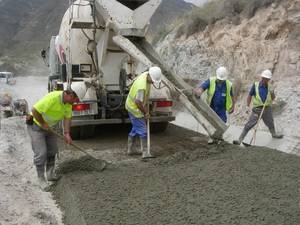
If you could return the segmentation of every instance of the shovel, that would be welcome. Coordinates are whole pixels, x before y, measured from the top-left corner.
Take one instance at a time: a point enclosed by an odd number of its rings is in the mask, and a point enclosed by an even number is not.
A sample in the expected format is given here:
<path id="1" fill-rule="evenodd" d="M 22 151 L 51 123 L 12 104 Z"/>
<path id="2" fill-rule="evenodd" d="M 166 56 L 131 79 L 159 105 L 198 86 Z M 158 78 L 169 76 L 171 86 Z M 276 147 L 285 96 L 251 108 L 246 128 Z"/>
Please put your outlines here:
<path id="1" fill-rule="evenodd" d="M 79 146 L 77 144 L 73 143 L 69 144 L 77 150 L 80 151 L 86 155 L 88 156 L 97 159 L 94 157 Z M 62 140 L 64 140 L 64 136 L 60 134 L 54 130 L 51 130 L 52 133 L 56 135 L 56 136 Z"/>
<path id="2" fill-rule="evenodd" d="M 74 143 L 71 143 L 70 145 L 77 150 L 85 154 L 87 158 L 82 161 L 85 162 L 80 164 L 84 164 L 86 165 L 81 165 L 79 166 L 82 170 L 82 168 L 95 170 L 97 171 L 101 171 L 105 169 L 107 164 L 105 160 L 98 159 L 93 156 L 87 152 L 81 147 Z M 60 139 L 64 141 L 64 136 L 55 131 L 56 130 L 51 129 L 50 132 L 52 133 Z"/>
<path id="3" fill-rule="evenodd" d="M 147 150 L 146 154 L 141 158 L 143 159 L 154 158 L 156 157 L 152 155 L 150 151 L 150 118 L 148 118 L 147 121 Z M 149 102 L 148 104 L 148 112 L 149 110 Z"/>
<path id="4" fill-rule="evenodd" d="M 250 141 L 250 143 L 242 142 L 244 146 L 248 147 L 251 146 L 252 146 L 252 141 L 254 145 L 255 143 L 257 130 L 260 122 L 262 118 L 263 112 L 264 114 L 265 106 L 266 106 L 264 103 L 262 110 L 260 114 L 255 128 L 254 131 L 253 135 Z"/>

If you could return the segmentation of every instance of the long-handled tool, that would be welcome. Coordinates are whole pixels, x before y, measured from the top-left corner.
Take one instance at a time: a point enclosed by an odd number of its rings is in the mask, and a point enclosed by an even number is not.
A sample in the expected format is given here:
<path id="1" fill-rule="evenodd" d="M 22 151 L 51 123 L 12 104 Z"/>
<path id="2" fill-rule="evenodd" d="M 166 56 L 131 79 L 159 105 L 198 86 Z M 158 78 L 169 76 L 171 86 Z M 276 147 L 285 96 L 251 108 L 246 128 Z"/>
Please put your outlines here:
<path id="1" fill-rule="evenodd" d="M 262 118 L 262 116 L 264 112 L 266 105 L 267 104 L 264 104 L 262 110 L 260 114 L 256 125 L 254 131 L 253 135 L 250 141 L 250 143 L 242 142 L 244 146 L 245 145 L 247 147 L 252 145 L 252 141 L 255 145 L 255 143 L 257 130 L 259 126 L 259 124 Z"/>
<path id="2" fill-rule="evenodd" d="M 155 156 L 151 154 L 150 149 L 151 145 L 150 144 L 150 120 L 148 117 L 147 122 L 147 158 L 155 158 Z"/>
<path id="3" fill-rule="evenodd" d="M 143 154 L 143 159 L 151 158 L 155 158 L 156 157 L 152 155 L 150 149 L 151 145 L 150 147 L 150 118 L 147 118 L 147 152 L 144 156 Z M 147 106 L 148 108 L 148 113 L 149 111 L 149 101 Z"/>
<path id="4" fill-rule="evenodd" d="M 69 144 L 77 150 L 83 153 L 88 156 L 97 159 L 94 157 L 79 146 L 76 144 L 72 142 L 72 143 Z M 64 140 L 64 136 L 60 134 L 54 130 L 52 130 L 50 131 L 62 140 Z"/>
<path id="5" fill-rule="evenodd" d="M 82 164 L 78 166 L 80 169 L 91 170 L 101 171 L 105 169 L 107 165 L 107 163 L 105 160 L 99 159 L 96 158 L 87 152 L 75 143 L 73 143 L 69 144 L 77 150 L 85 154 L 86 156 L 86 158 L 80 162 L 78 163 Z M 50 132 L 57 136 L 59 138 L 64 141 L 64 136 L 55 131 L 56 130 L 51 129 Z M 82 165 L 83 164 L 85 165 Z"/>

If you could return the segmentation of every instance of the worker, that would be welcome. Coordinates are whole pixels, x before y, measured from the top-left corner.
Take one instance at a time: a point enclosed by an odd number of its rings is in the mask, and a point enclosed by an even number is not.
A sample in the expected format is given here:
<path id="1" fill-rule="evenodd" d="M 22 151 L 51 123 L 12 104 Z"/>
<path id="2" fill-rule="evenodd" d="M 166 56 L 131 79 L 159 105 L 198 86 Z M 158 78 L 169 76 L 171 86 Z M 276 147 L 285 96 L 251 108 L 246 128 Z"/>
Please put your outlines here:
<path id="1" fill-rule="evenodd" d="M 153 157 L 147 153 L 147 127 L 146 122 L 150 117 L 148 105 L 148 101 L 150 93 L 150 84 L 154 85 L 154 87 L 159 88 L 160 86 L 162 73 L 160 67 L 154 66 L 147 71 L 138 76 L 131 86 L 130 91 L 126 100 L 125 108 L 128 112 L 130 120 L 132 124 L 132 128 L 128 136 L 128 143 L 127 154 L 132 155 L 137 153 L 140 154 L 142 153 L 142 158 Z M 135 137 L 139 137 L 141 146 L 140 151 L 135 152 L 133 148 L 134 144 Z"/>
<path id="2" fill-rule="evenodd" d="M 234 140 L 233 143 L 237 145 L 240 145 L 246 136 L 250 129 L 252 129 L 257 123 L 260 115 L 265 124 L 268 128 L 273 138 L 283 138 L 283 135 L 276 133 L 274 123 L 271 104 L 275 97 L 274 91 L 269 83 L 272 77 L 272 72 L 268 69 L 261 72 L 261 79 L 259 82 L 255 82 L 252 86 L 250 90 L 249 94 L 247 98 L 247 105 L 249 108 L 253 97 L 253 105 L 252 112 L 249 119 L 244 128 L 238 140 Z M 265 106 L 264 111 L 262 112 L 264 104 Z"/>
<path id="3" fill-rule="evenodd" d="M 54 91 L 47 94 L 34 105 L 32 109 L 31 114 L 27 116 L 26 121 L 34 154 L 34 163 L 36 167 L 39 185 L 42 190 L 48 191 L 50 186 L 48 185 L 47 181 L 55 181 L 59 179 L 55 172 L 55 160 L 58 150 L 56 136 L 52 133 L 51 129 L 63 119 L 63 129 L 65 141 L 66 143 L 71 144 L 72 140 L 70 133 L 70 129 L 72 113 L 72 104 L 81 100 L 82 100 L 86 93 L 85 86 L 78 82 L 74 82 L 71 86 L 71 89 L 63 91 Z M 46 168 L 47 182 L 45 176 L 45 170 Z"/>
<path id="4" fill-rule="evenodd" d="M 226 110 L 230 114 L 234 112 L 235 102 L 233 95 L 232 84 L 227 78 L 228 76 L 228 72 L 226 68 L 222 66 L 216 70 L 216 75 L 207 80 L 194 90 L 194 92 L 197 98 L 200 98 L 203 92 L 207 89 L 207 103 L 220 118 L 226 123 L 227 121 L 227 117 Z M 212 143 L 215 141 L 210 138 L 208 143 Z"/>

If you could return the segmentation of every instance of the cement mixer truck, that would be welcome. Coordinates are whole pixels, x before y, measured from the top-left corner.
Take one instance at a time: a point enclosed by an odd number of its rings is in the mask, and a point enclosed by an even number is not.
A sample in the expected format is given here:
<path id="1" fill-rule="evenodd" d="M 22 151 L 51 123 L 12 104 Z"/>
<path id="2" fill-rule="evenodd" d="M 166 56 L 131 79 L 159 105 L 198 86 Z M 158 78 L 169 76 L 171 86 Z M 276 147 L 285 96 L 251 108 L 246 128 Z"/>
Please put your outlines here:
<path id="1" fill-rule="evenodd" d="M 175 119 L 171 112 L 173 103 L 170 93 L 183 105 L 205 130 L 209 136 L 215 139 L 221 139 L 228 127 L 209 106 L 201 99 L 196 99 L 192 92 L 193 88 L 164 63 L 145 37 L 150 19 L 160 4 L 161 0 L 72 0 L 62 20 L 59 34 L 52 37 L 48 51 L 40 52 L 48 62 L 50 69 L 48 84 L 49 91 L 66 89 L 74 81 L 86 88 L 87 92 L 82 102 L 73 106 L 72 134 L 73 138 L 84 138 L 93 135 L 95 126 L 99 124 L 119 124 L 130 123 L 124 105 L 130 86 L 137 75 L 154 65 L 159 65 L 163 72 L 163 87 L 151 90 L 150 101 L 151 127 L 158 131 L 165 130 L 169 122 Z"/>
<path id="2" fill-rule="evenodd" d="M 50 70 L 48 82 L 48 91 L 67 89 L 75 81 L 86 87 L 87 92 L 82 102 L 73 105 L 72 134 L 73 138 L 77 139 L 86 138 L 92 136 L 96 125 L 103 124 L 118 124 L 129 123 L 128 115 L 125 109 L 125 101 L 130 87 L 136 76 L 149 68 L 153 63 L 148 61 L 135 47 L 130 44 L 126 43 L 126 37 L 134 38 L 144 38 L 147 30 L 150 19 L 160 3 L 160 0 L 145 1 L 141 0 L 79 0 L 71 2 L 62 20 L 58 36 L 52 36 L 47 52 L 43 51 L 41 57 L 47 57 Z M 158 131 L 165 130 L 169 121 L 176 119 L 172 114 L 172 100 L 167 87 L 160 87 L 159 90 L 152 89 L 150 93 L 151 126 Z"/>

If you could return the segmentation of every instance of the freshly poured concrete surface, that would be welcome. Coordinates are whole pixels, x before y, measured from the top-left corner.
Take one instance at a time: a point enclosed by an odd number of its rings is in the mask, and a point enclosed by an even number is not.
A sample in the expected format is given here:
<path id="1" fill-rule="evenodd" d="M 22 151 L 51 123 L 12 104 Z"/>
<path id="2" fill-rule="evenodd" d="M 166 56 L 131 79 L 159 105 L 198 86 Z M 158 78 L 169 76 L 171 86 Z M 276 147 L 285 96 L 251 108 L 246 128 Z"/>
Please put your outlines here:
<path id="1" fill-rule="evenodd" d="M 298 225 L 300 221 L 300 157 L 265 148 L 257 147 L 244 148 L 224 143 L 217 145 L 206 145 L 206 138 L 196 133 L 172 125 L 164 134 L 153 134 L 151 138 L 153 152 L 159 157 L 146 163 L 141 161 L 139 157 L 129 157 L 125 156 L 127 130 L 113 129 L 108 131 L 102 127 L 98 136 L 91 140 L 80 141 L 81 144 L 96 150 L 93 155 L 106 159 L 111 163 L 107 169 L 102 172 L 75 171 L 64 175 L 55 188 L 54 193 L 60 205 L 65 210 L 65 225 L 85 224 L 89 225 L 100 224 L 181 224 L 273 224 L 293 224 Z"/>
<path id="2" fill-rule="evenodd" d="M 252 143 L 252 145 L 259 146 L 267 147 L 273 149 L 275 149 L 287 153 L 294 154 L 300 156 L 300 137 L 296 132 L 293 136 L 291 135 L 286 135 L 285 132 L 279 129 L 279 133 L 284 133 L 284 139 L 275 139 L 271 137 L 270 133 L 266 129 L 262 130 L 261 127 L 263 127 L 263 122 L 261 121 L 259 128 L 257 131 L 256 136 L 255 142 Z M 174 124 L 206 135 L 205 131 L 197 122 L 193 117 L 186 112 L 179 112 L 176 116 L 176 121 L 174 121 Z M 238 138 L 242 131 L 243 127 L 239 126 L 230 125 L 230 126 L 223 136 L 224 140 L 229 143 Z M 249 144 L 253 135 L 254 128 L 248 133 L 244 141 Z M 290 131 L 287 133 L 291 133 Z"/>

